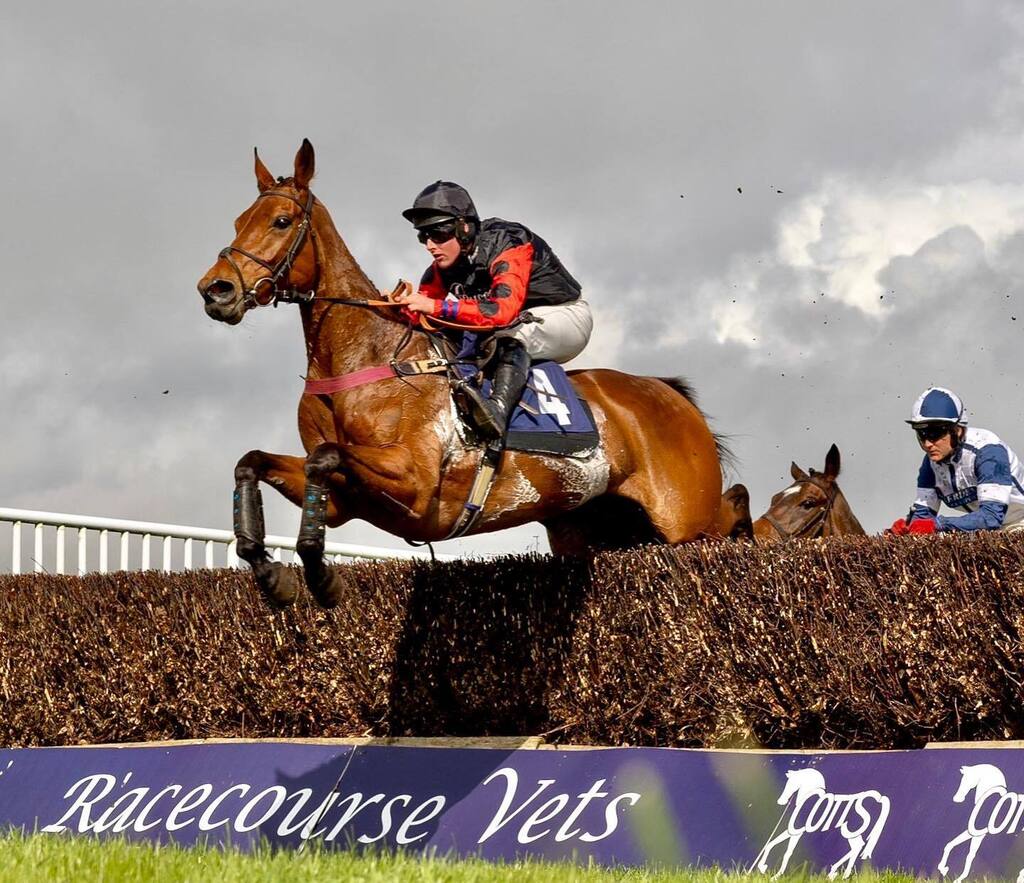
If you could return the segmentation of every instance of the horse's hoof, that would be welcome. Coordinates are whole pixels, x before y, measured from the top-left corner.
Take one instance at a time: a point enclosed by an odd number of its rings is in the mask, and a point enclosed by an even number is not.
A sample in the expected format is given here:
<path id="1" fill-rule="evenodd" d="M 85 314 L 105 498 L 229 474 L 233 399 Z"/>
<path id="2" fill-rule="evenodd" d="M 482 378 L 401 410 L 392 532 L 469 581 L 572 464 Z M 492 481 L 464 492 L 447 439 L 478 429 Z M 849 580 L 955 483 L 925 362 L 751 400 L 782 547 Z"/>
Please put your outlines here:
<path id="1" fill-rule="evenodd" d="M 295 571 L 279 562 L 271 562 L 266 569 L 256 580 L 261 592 L 271 607 L 275 609 L 282 609 L 291 605 L 297 600 L 299 589 L 299 580 Z"/>
<path id="2" fill-rule="evenodd" d="M 327 567 L 323 580 L 318 584 L 309 586 L 311 593 L 318 604 L 323 608 L 330 609 L 337 607 L 344 597 L 348 585 L 346 580 L 342 574 L 336 570 Z"/>

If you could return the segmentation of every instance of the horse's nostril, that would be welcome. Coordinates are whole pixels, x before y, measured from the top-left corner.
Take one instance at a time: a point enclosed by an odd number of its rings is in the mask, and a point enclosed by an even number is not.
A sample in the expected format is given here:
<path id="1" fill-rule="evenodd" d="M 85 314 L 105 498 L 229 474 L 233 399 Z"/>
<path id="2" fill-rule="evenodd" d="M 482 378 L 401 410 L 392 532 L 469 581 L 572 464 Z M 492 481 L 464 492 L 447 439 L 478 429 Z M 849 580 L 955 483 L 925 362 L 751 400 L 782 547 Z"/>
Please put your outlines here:
<path id="1" fill-rule="evenodd" d="M 219 279 L 215 279 L 200 292 L 207 303 L 225 303 L 229 301 L 233 298 L 235 291 L 235 287 L 233 283 L 227 280 Z"/>

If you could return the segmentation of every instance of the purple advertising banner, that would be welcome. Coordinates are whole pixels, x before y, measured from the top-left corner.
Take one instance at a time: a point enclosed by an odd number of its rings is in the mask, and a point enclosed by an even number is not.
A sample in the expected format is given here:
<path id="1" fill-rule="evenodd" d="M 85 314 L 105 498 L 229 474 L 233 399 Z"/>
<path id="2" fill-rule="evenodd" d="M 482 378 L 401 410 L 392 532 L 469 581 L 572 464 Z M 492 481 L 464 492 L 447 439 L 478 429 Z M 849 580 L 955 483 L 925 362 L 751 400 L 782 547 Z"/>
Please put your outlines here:
<path id="1" fill-rule="evenodd" d="M 88 834 L 191 844 L 202 842 L 247 847 L 261 841 L 293 846 L 313 840 L 335 848 L 383 847 L 498 859 L 525 857 L 584 860 L 621 865 L 721 866 L 728 869 L 795 870 L 802 864 L 843 877 L 863 867 L 903 869 L 929 875 L 1017 878 L 1024 864 L 1024 751 L 1017 748 L 970 748 L 826 754 L 650 749 L 507 750 L 474 748 L 427 748 L 282 742 L 231 742 L 130 747 L 0 749 L 0 825 L 63 835 Z"/>

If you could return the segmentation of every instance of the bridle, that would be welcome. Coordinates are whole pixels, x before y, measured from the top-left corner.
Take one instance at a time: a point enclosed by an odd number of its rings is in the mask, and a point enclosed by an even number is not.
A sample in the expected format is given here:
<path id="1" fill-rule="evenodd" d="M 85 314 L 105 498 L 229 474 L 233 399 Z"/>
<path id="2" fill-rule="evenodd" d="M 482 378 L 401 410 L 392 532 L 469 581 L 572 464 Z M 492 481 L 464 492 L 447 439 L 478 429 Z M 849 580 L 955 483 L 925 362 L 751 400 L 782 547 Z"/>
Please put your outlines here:
<path id="1" fill-rule="evenodd" d="M 807 521 L 797 529 L 792 531 L 788 530 L 767 512 L 762 516 L 780 536 L 783 541 L 794 539 L 812 538 L 822 535 L 824 526 L 836 500 L 839 490 L 836 484 L 825 485 L 811 477 L 796 482 L 797 485 L 810 483 L 826 494 L 826 504 L 817 511 L 813 513 Z"/>
<path id="2" fill-rule="evenodd" d="M 260 257 L 234 245 L 230 245 L 221 250 L 219 254 L 232 268 L 238 278 L 244 304 L 247 308 L 282 303 L 307 303 L 316 297 L 315 288 L 307 292 L 300 292 L 293 288 L 279 286 L 282 280 L 286 282 L 295 259 L 303 247 L 308 236 L 313 244 L 316 265 L 319 266 L 316 238 L 311 226 L 311 216 L 315 198 L 310 191 L 305 204 L 290 194 L 281 191 L 269 190 L 259 194 L 258 199 L 274 196 L 287 199 L 297 204 L 303 213 L 291 242 L 283 257 L 274 265 Z M 259 278 L 247 289 L 241 270 L 232 256 L 232 252 L 236 252 L 267 270 L 269 275 Z M 261 294 L 261 288 L 269 284 L 269 291 Z"/>

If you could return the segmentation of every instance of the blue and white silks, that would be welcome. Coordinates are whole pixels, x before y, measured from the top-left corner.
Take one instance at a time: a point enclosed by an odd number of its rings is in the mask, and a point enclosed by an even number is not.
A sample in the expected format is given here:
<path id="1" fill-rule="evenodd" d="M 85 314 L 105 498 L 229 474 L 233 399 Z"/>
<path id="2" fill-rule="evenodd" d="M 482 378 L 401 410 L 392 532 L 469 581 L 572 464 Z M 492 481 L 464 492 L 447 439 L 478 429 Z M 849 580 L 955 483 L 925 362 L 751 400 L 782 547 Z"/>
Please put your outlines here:
<path id="1" fill-rule="evenodd" d="M 935 518 L 940 531 L 994 530 L 1024 523 L 1024 466 L 1012 450 L 995 434 L 985 429 L 970 427 L 953 457 L 944 462 L 934 463 L 925 455 L 919 471 L 917 493 L 912 510 L 913 518 Z M 951 508 L 969 513 L 960 517 L 936 516 L 942 503 Z"/>

